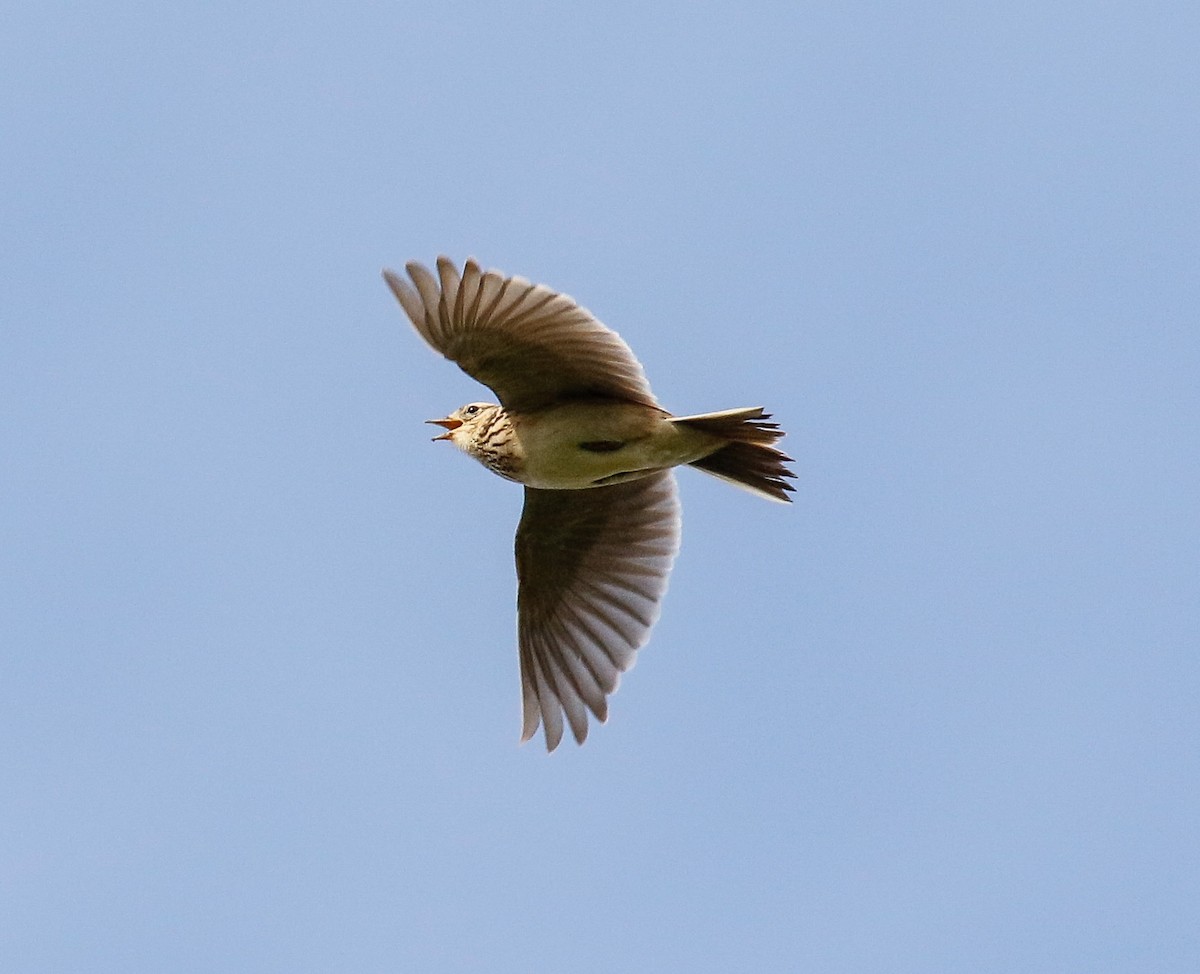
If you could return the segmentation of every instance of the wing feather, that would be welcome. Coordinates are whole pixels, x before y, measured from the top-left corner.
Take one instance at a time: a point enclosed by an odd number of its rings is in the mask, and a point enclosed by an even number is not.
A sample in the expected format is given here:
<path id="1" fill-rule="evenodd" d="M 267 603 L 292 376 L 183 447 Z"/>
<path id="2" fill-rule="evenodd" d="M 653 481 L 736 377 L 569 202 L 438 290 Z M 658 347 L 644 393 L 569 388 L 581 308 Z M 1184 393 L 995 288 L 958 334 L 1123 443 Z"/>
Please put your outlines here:
<path id="1" fill-rule="evenodd" d="M 629 669 L 656 622 L 680 538 L 680 512 L 673 475 L 667 471 L 644 478 L 607 487 L 566 491 L 525 488 L 525 505 L 517 534 L 518 622 L 523 704 L 522 740 L 528 740 L 543 723 L 547 748 L 552 751 L 561 740 L 564 716 L 577 742 L 586 740 L 588 710 L 602 723 L 607 717 L 607 696 L 616 690 L 621 673 Z"/>
<path id="2" fill-rule="evenodd" d="M 483 271 L 475 260 L 468 260 L 461 273 L 447 257 L 438 257 L 436 276 L 417 261 L 405 264 L 411 285 L 389 270 L 383 275 L 419 334 L 434 349 L 493 390 L 506 408 L 519 411 L 537 409 L 555 402 L 586 397 L 606 397 L 658 407 L 642 369 L 626 343 L 568 296 L 518 276 L 506 276 L 495 270 Z"/>

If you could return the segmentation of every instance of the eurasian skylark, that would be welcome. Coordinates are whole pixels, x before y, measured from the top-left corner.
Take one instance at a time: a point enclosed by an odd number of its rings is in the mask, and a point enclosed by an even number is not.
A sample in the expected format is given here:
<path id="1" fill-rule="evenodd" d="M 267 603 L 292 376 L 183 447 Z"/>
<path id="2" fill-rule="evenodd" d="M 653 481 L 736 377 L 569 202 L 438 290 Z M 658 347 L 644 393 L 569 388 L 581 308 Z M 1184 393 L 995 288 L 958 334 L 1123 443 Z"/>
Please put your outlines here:
<path id="1" fill-rule="evenodd" d="M 523 743 L 543 724 L 547 749 L 553 751 L 562 738 L 564 713 L 576 741 L 582 744 L 588 733 L 587 710 L 603 723 L 608 700 L 656 621 L 680 538 L 680 510 L 672 468 L 685 463 L 773 500 L 788 501 L 789 457 L 771 445 L 784 434 L 760 407 L 674 417 L 656 402 L 640 365 L 625 342 L 567 296 L 467 261 L 461 274 L 449 259 L 439 256 L 436 277 L 418 262 L 406 264 L 412 285 L 386 269 L 383 276 L 418 332 L 430 346 L 494 392 L 501 404 L 472 403 L 433 423 L 447 431 L 433 439 L 449 441 L 502 477 L 524 485 L 524 507 L 516 535 L 518 638 L 523 700 Z"/>

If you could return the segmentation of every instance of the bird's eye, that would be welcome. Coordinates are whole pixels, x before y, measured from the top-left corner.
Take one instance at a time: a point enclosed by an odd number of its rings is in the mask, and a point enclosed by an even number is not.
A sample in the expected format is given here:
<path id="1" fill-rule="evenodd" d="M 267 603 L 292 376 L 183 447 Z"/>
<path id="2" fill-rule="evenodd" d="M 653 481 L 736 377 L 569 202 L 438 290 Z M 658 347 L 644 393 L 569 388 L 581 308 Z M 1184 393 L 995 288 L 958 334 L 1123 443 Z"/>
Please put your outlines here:
<path id="1" fill-rule="evenodd" d="M 465 408 L 465 413 L 468 415 L 474 415 L 479 411 L 479 407 L 475 405 L 471 405 Z"/>

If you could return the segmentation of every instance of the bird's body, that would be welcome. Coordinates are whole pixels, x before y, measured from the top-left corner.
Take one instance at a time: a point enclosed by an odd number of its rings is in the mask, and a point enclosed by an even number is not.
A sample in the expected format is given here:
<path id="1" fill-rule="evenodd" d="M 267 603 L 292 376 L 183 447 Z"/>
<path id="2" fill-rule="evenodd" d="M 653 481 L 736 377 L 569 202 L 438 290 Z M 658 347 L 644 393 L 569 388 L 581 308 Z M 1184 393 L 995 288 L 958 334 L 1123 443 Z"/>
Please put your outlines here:
<path id="1" fill-rule="evenodd" d="M 621 339 L 566 296 L 467 262 L 461 275 L 447 258 L 439 258 L 437 278 L 417 262 L 406 265 L 414 287 L 387 270 L 384 277 L 423 339 L 499 395 L 500 404 L 472 403 L 433 423 L 447 431 L 434 439 L 450 441 L 500 476 L 525 486 L 525 506 L 517 532 L 518 634 L 524 706 L 523 741 L 544 724 L 549 751 L 561 741 L 564 714 L 578 743 L 587 736 L 587 712 L 606 720 L 608 699 L 655 623 L 680 539 L 679 505 L 672 467 L 690 465 L 773 500 L 788 501 L 788 457 L 772 445 L 783 434 L 760 407 L 674 417 L 658 404 L 635 357 Z"/>
<path id="2" fill-rule="evenodd" d="M 630 480 L 701 459 L 725 444 L 724 439 L 677 421 L 663 410 L 639 404 L 603 399 L 588 399 L 568 402 L 527 413 L 511 414 L 496 404 L 475 403 L 457 411 L 445 421 L 462 420 L 462 425 L 449 429 L 447 436 L 455 445 L 503 477 L 538 489 L 557 490 L 589 489 Z"/>

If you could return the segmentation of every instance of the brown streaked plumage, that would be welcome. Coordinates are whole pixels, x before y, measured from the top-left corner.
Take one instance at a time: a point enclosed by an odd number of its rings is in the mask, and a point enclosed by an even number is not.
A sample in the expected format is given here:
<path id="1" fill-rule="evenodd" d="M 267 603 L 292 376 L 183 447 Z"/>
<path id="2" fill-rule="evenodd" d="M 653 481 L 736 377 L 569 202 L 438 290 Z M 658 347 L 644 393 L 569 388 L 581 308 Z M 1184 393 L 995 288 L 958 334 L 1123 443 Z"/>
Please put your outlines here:
<path id="1" fill-rule="evenodd" d="M 495 392 L 501 404 L 472 403 L 433 423 L 446 429 L 436 440 L 448 440 L 502 477 L 525 485 L 525 503 L 516 538 L 519 655 L 523 694 L 523 742 L 543 724 L 548 751 L 558 747 L 564 718 L 579 744 L 588 736 L 588 710 L 601 722 L 607 719 L 607 702 L 657 619 L 680 538 L 680 511 L 672 468 L 685 463 L 776 501 L 789 501 L 789 458 L 773 445 L 784 434 L 760 407 L 675 418 L 656 402 L 639 363 L 621 338 L 566 296 L 520 278 L 482 269 L 469 259 L 461 274 L 448 258 L 439 257 L 436 277 L 416 261 L 406 265 L 412 285 L 386 269 L 383 276 L 413 324 L 428 344 Z"/>

